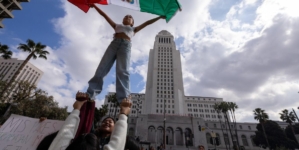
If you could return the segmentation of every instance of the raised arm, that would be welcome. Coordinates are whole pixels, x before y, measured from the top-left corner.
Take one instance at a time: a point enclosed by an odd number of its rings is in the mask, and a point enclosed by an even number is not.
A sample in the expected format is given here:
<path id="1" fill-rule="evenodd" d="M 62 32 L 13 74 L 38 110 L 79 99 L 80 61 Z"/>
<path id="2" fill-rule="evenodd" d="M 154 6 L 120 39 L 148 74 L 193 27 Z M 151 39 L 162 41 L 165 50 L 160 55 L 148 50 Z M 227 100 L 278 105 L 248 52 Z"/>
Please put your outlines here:
<path id="1" fill-rule="evenodd" d="M 70 141 L 75 137 L 80 121 L 80 117 L 79 117 L 81 106 L 87 101 L 76 101 L 73 105 L 74 109 L 72 112 L 67 118 L 64 123 L 64 124 L 59 131 L 55 138 L 51 144 L 49 148 L 49 150 L 58 150 L 62 149 L 66 147 L 70 144 Z"/>
<path id="2" fill-rule="evenodd" d="M 162 16 L 159 17 L 155 18 L 147 21 L 140 25 L 136 27 L 135 28 L 134 32 L 137 33 L 138 32 L 145 27 L 153 23 L 162 18 L 166 18 Z"/>
<path id="3" fill-rule="evenodd" d="M 95 8 L 98 13 L 103 16 L 106 20 L 111 26 L 114 30 L 116 25 L 114 22 L 114 21 L 111 20 L 106 13 L 105 13 L 99 8 L 94 4 L 90 4 L 89 6 Z"/>
<path id="4" fill-rule="evenodd" d="M 118 120 L 115 125 L 114 129 L 112 132 L 109 143 L 108 144 L 104 146 L 104 150 L 124 150 L 126 141 L 127 129 L 128 124 L 127 121 L 128 117 L 127 116 L 130 112 L 132 104 L 131 101 L 131 97 L 127 98 L 129 99 L 124 99 L 120 105 L 120 112 Z"/>

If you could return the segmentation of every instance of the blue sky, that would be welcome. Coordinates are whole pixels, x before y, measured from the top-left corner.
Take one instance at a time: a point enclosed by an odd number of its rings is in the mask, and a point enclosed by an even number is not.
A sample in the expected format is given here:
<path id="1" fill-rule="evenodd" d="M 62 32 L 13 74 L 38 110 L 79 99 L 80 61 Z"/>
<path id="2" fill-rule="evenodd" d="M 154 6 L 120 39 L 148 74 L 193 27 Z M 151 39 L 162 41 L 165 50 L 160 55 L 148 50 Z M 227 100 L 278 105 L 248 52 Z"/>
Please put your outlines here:
<path id="1" fill-rule="evenodd" d="M 47 45 L 51 47 L 55 47 L 59 46 L 59 35 L 54 31 L 54 27 L 51 21 L 56 18 L 64 15 L 64 12 L 61 6 L 61 2 L 58 0 L 34 0 L 28 3 L 21 3 L 23 10 L 19 10 L 13 11 L 14 19 L 3 19 L 3 23 L 6 27 L 0 30 L 5 33 L 0 34 L 1 42 L 14 45 L 20 43 L 20 41 L 25 41 L 29 38 L 35 41 L 40 41 Z"/>
<path id="2" fill-rule="evenodd" d="M 131 90 L 136 93 L 145 91 L 149 50 L 153 47 L 154 39 L 157 33 L 162 30 L 167 30 L 174 35 L 177 48 L 181 53 L 185 95 L 220 97 L 227 101 L 235 101 L 239 106 L 237 118 L 243 122 L 253 121 L 252 110 L 258 107 L 265 109 L 273 120 L 279 120 L 278 112 L 284 109 L 290 109 L 295 106 L 299 106 L 298 97 L 299 82 L 298 49 L 299 31 L 297 27 L 299 23 L 298 3 L 292 0 L 242 0 L 229 0 L 225 1 L 219 0 L 190 0 L 186 1 L 180 0 L 184 10 L 178 13 L 168 24 L 161 20 L 143 30 L 132 39 L 131 76 Z M 107 46 L 112 38 L 113 30 L 99 14 L 92 9 L 86 14 L 65 0 L 32 0 L 28 3 L 22 3 L 23 11 L 13 11 L 14 19 L 4 19 L 5 28 L 0 29 L 0 43 L 9 45 L 14 52 L 14 56 L 22 60 L 28 55 L 15 49 L 18 44 L 23 43 L 29 38 L 47 45 L 50 52 L 48 60 L 32 60 L 29 61 L 44 71 L 44 75 L 38 86 L 54 96 L 61 106 L 69 106 L 70 111 L 74 100 L 75 92 L 79 90 L 84 91 L 87 87 L 88 80 L 92 77 L 99 62 Z M 121 22 L 123 16 L 130 13 L 134 18 L 136 25 L 157 16 L 114 6 L 98 6 L 104 11 L 117 23 Z M 114 66 L 106 78 L 102 94 L 98 96 L 97 107 L 103 103 L 104 95 L 115 90 L 115 72 Z"/>

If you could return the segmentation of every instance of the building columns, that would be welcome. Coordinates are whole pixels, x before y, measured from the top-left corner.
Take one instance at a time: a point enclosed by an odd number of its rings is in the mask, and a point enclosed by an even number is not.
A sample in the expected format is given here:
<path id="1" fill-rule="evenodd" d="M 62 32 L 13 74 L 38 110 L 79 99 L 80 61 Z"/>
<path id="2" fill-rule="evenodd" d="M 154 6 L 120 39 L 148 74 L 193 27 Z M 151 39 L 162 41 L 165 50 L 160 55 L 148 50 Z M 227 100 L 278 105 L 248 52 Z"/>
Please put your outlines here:
<path id="1" fill-rule="evenodd" d="M 183 138 L 183 145 L 186 145 L 186 139 L 184 131 L 182 134 Z"/>
<path id="2" fill-rule="evenodd" d="M 174 131 L 174 137 L 173 135 L 174 140 L 173 145 L 176 146 L 176 135 Z"/>

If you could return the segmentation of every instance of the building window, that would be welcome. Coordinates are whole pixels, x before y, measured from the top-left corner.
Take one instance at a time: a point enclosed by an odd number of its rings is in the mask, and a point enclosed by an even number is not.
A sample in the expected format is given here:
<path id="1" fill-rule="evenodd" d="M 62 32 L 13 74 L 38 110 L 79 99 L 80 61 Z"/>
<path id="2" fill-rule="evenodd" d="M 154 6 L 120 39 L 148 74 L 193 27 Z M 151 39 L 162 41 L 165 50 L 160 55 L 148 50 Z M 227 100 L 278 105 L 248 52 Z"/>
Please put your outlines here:
<path id="1" fill-rule="evenodd" d="M 242 129 L 242 125 L 239 125 L 239 128 Z"/>
<path id="2" fill-rule="evenodd" d="M 248 126 L 248 129 L 251 130 L 251 126 Z"/>

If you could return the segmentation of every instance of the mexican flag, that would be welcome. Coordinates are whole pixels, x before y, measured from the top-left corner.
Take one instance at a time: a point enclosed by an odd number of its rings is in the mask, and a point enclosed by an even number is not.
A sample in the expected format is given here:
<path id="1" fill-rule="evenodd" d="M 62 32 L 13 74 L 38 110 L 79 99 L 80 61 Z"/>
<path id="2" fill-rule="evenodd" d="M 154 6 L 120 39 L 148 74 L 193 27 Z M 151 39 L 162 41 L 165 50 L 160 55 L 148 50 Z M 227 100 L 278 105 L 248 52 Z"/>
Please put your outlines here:
<path id="1" fill-rule="evenodd" d="M 178 1 L 179 0 L 67 0 L 71 3 L 75 5 L 86 13 L 87 11 L 88 13 L 89 8 L 88 4 L 92 3 L 96 3 L 104 5 L 110 5 L 110 4 L 131 9 L 138 11 L 150 13 L 155 14 L 161 16 L 165 16 L 167 22 L 173 17 L 178 10 L 181 10 L 181 7 Z"/>

